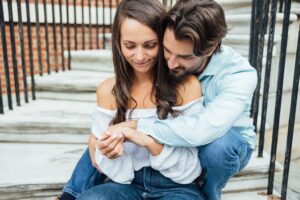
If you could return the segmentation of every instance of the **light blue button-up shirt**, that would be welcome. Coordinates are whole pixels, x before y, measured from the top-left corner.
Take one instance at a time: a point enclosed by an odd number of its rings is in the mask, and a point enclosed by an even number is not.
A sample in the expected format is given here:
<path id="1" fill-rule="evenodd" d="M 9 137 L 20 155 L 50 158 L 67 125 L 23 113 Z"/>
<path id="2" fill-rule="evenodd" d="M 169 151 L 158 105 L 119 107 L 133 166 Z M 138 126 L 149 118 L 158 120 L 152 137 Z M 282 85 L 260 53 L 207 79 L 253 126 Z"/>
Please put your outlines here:
<path id="1" fill-rule="evenodd" d="M 204 111 L 190 116 L 179 116 L 175 118 L 170 118 L 163 120 L 158 120 L 150 123 L 145 117 L 138 120 L 138 130 L 150 135 L 162 143 L 175 146 L 198 146 L 207 144 L 222 136 L 232 128 L 236 128 L 248 142 L 251 148 L 255 148 L 256 135 L 254 131 L 253 121 L 250 117 L 250 110 L 253 93 L 256 87 L 257 81 L 257 74 L 255 69 L 251 67 L 248 61 L 237 53 L 231 48 L 223 45 L 220 53 L 213 54 L 207 66 L 203 72 L 198 78 L 201 83 L 202 91 L 204 98 Z"/>

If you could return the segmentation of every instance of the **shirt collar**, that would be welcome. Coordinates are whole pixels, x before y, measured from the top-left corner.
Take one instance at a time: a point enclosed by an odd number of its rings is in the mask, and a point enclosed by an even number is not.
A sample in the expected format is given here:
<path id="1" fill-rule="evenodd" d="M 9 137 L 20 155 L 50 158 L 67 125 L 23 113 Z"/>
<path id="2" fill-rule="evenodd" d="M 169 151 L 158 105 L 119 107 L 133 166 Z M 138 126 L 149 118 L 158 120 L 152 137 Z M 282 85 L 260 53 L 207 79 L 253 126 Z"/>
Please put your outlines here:
<path id="1" fill-rule="evenodd" d="M 200 80 L 204 77 L 209 76 L 213 76 L 224 66 L 220 63 L 224 62 L 224 53 L 226 53 L 226 48 L 223 47 L 225 46 L 221 46 L 221 52 L 217 53 L 214 53 L 210 59 L 210 60 L 204 70 L 198 77 L 199 81 Z"/>

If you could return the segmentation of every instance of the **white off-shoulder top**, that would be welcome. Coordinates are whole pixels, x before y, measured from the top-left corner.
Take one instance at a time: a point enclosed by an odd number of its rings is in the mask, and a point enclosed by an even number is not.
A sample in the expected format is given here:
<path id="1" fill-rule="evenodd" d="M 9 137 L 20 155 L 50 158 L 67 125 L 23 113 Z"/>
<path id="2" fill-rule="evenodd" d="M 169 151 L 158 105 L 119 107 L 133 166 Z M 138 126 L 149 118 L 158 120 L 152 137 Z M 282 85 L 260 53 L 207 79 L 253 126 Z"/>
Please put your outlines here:
<path id="1" fill-rule="evenodd" d="M 201 167 L 197 148 L 193 147 L 176 147 L 165 145 L 161 153 L 155 157 L 151 155 L 146 148 L 140 147 L 130 142 L 125 142 L 123 155 L 115 159 L 109 159 L 105 156 L 96 148 L 95 159 L 99 167 L 103 172 L 106 175 L 111 179 L 116 182 L 124 184 L 130 184 L 134 178 L 134 171 L 137 171 L 144 167 L 150 166 L 154 169 L 160 171 L 161 174 L 171 179 L 175 182 L 182 184 L 188 184 L 193 182 L 201 173 Z M 107 129 L 110 122 L 116 113 L 116 110 L 111 110 L 99 107 L 98 106 L 93 114 L 93 118 L 91 131 L 98 139 Z M 203 104 L 203 96 L 182 106 L 177 106 L 173 108 L 182 112 L 181 115 L 196 115 L 204 109 Z M 147 118 L 149 121 L 157 119 L 156 108 L 152 108 L 148 109 L 134 109 L 131 115 L 132 118 Z M 127 119 L 129 114 L 130 110 L 127 113 Z"/>

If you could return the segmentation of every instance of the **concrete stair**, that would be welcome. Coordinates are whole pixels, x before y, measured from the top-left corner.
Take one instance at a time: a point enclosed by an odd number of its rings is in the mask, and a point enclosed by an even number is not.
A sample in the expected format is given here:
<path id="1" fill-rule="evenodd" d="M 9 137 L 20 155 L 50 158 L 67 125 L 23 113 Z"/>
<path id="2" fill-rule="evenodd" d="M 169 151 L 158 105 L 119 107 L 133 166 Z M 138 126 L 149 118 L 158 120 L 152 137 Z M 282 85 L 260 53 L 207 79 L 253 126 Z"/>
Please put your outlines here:
<path id="1" fill-rule="evenodd" d="M 1 154 L 0 159 L 1 164 L 0 169 L 0 199 L 10 200 L 11 199 L 52 199 L 59 194 L 64 184 L 69 178 L 74 167 L 87 145 L 75 144 L 56 144 L 34 143 L 17 143 L 1 143 L 0 148 L 1 152 L 6 152 L 5 154 Z M 224 199 L 230 199 L 236 196 L 251 193 L 252 197 L 254 197 L 257 191 L 265 191 L 267 184 L 267 172 L 269 160 L 267 156 L 264 158 L 256 158 L 257 153 L 255 151 L 249 165 L 238 175 L 230 181 L 224 190 Z M 253 199 L 268 199 L 256 194 L 257 198 L 252 198 Z M 276 169 L 280 170 L 280 166 Z"/>
<path id="2" fill-rule="evenodd" d="M 105 50 L 101 49 L 103 50 L 97 50 L 77 51 L 71 51 L 71 55 L 72 59 L 71 62 L 72 70 L 76 70 L 95 71 L 112 72 L 113 70 L 112 58 L 112 54 L 110 49 Z M 65 57 L 67 57 L 67 55 L 65 52 Z"/>

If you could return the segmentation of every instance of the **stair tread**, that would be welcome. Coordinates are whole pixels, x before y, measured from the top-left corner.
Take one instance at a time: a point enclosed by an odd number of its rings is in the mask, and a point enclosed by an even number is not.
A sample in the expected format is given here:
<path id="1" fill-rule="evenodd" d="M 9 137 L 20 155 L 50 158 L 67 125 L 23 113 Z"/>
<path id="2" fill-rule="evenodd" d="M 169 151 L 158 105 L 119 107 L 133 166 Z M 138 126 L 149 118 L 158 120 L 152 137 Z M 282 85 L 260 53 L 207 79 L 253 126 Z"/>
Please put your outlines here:
<path id="1" fill-rule="evenodd" d="M 95 92 L 98 85 L 104 80 L 110 77 L 113 77 L 113 73 L 105 72 L 83 71 L 79 71 L 73 70 L 75 71 L 69 71 L 48 76 L 41 76 L 43 77 L 38 76 L 35 78 L 36 84 L 36 90 L 41 91 L 58 91 L 71 92 L 82 91 Z"/>

